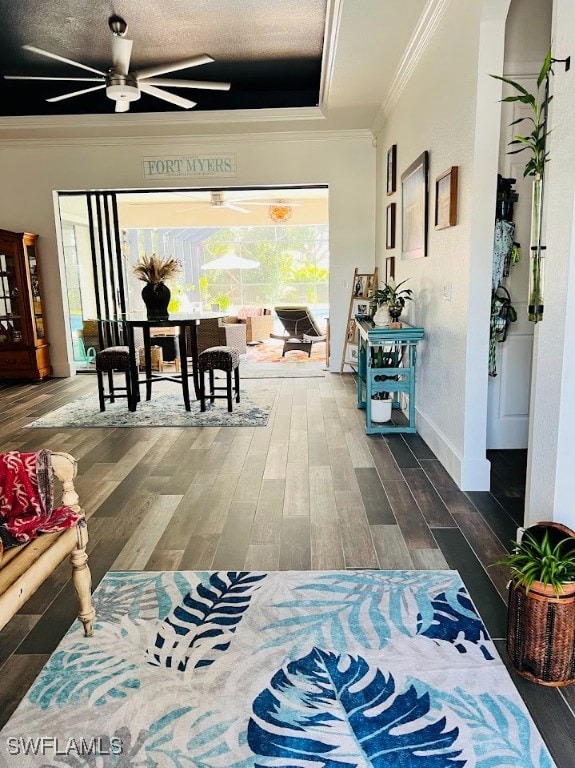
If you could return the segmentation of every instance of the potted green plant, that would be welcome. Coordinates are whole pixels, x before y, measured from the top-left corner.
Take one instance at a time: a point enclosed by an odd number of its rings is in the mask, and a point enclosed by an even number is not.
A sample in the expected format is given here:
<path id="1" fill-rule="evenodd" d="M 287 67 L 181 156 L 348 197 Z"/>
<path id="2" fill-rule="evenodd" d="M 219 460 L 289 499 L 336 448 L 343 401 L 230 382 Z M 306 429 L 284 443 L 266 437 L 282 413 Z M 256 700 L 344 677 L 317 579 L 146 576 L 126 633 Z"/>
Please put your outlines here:
<path id="1" fill-rule="evenodd" d="M 507 154 L 516 154 L 527 151 L 530 156 L 526 164 L 523 175 L 533 177 L 531 218 L 529 300 L 528 312 L 529 320 L 536 322 L 542 320 L 544 307 L 543 296 L 542 228 L 542 211 L 544 176 L 545 165 L 549 158 L 549 154 L 546 150 L 548 105 L 552 97 L 549 93 L 549 77 L 553 60 L 550 49 L 546 56 L 537 79 L 537 88 L 535 93 L 531 93 L 521 84 L 504 76 L 494 75 L 490 76 L 511 86 L 518 93 L 503 98 L 502 102 L 517 102 L 529 106 L 532 115 L 518 118 L 511 123 L 512 126 L 528 121 L 532 130 L 526 134 L 515 134 L 509 144 L 512 148 Z"/>
<path id="2" fill-rule="evenodd" d="M 145 284 L 141 295 L 147 310 L 148 319 L 168 320 L 168 306 L 171 296 L 171 292 L 165 281 L 177 276 L 182 268 L 179 261 L 171 257 L 163 258 L 154 253 L 150 255 L 145 254 L 140 256 L 133 268 L 134 275 Z"/>
<path id="3" fill-rule="evenodd" d="M 393 403 L 392 392 L 379 390 L 372 393 L 370 413 L 371 421 L 380 423 L 390 421 L 392 413 Z M 371 365 L 372 369 L 383 369 L 397 366 L 396 357 L 393 350 L 380 345 L 372 349 Z M 387 380 L 397 380 L 397 375 L 392 375 L 378 374 L 375 378 L 380 382 L 384 382 Z"/>
<path id="4" fill-rule="evenodd" d="M 535 682 L 547 685 L 565 685 L 575 681 L 575 532 L 563 525 L 552 522 L 541 522 L 527 529 L 519 541 L 514 542 L 511 552 L 497 564 L 510 567 L 507 649 L 511 663 L 518 673 Z"/>
<path id="5" fill-rule="evenodd" d="M 375 325 L 386 325 L 388 321 L 397 322 L 404 308 L 406 301 L 411 300 L 413 291 L 408 288 L 402 288 L 409 278 L 396 284 L 394 279 L 381 283 L 381 287 L 377 288 L 374 292 L 372 299 L 372 306 L 376 306 L 376 311 L 373 318 Z"/>

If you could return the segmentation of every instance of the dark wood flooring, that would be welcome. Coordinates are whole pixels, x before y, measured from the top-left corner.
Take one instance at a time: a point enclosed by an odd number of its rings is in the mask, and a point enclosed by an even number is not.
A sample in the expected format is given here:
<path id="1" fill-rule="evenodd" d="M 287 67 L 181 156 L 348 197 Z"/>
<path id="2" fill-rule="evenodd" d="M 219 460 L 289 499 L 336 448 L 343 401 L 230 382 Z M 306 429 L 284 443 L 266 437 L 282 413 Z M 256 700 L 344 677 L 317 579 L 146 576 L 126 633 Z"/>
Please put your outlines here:
<path id="1" fill-rule="evenodd" d="M 525 451 L 493 451 L 488 455 L 492 463 L 492 492 L 461 493 L 419 435 L 365 436 L 362 412 L 357 410 L 353 376 L 327 373 L 323 378 L 256 379 L 242 382 L 244 388 L 276 389 L 278 397 L 266 428 L 210 428 L 26 429 L 25 424 L 84 393 L 95 392 L 95 381 L 90 375 L 38 384 L 4 383 L 0 389 L 0 450 L 30 451 L 43 447 L 68 451 L 80 461 L 76 485 L 89 518 L 91 572 L 95 587 L 108 570 L 244 569 L 340 569 L 345 568 L 428 569 L 457 568 L 505 660 L 507 571 L 492 564 L 504 554 L 522 521 L 525 478 Z M 0 634 L 0 726 L 5 723 L 72 622 L 76 607 L 69 579 L 69 563 L 63 563 Z M 511 673 L 559 768 L 574 768 L 575 686 L 560 689 L 537 686 Z"/>

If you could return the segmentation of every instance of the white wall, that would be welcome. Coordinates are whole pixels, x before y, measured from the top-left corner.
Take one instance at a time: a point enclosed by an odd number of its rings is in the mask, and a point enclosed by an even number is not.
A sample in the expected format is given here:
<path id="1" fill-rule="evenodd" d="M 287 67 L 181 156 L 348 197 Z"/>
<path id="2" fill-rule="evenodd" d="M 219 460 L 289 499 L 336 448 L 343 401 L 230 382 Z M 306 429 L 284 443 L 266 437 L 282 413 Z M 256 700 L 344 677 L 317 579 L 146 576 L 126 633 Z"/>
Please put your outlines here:
<path id="1" fill-rule="evenodd" d="M 531 405 L 532 420 L 529 443 L 526 512 L 527 525 L 542 520 L 557 520 L 575 529 L 575 486 L 573 429 L 575 424 L 575 356 L 573 352 L 573 330 L 575 326 L 575 156 L 573 150 L 573 128 L 575 117 L 575 100 L 573 60 L 571 69 L 567 74 L 559 63 L 554 66 L 555 74 L 552 79 L 553 99 L 550 110 L 549 161 L 546 167 L 544 227 L 544 242 L 547 247 L 546 253 L 544 298 L 545 306 L 544 320 L 536 326 Z M 575 26 L 575 0 L 558 0 L 554 5 L 552 51 L 555 58 L 573 57 L 573 30 Z"/>
<path id="2" fill-rule="evenodd" d="M 345 283 L 351 280 L 355 266 L 366 272 L 373 268 L 375 247 L 375 154 L 370 133 L 365 131 L 305 133 L 247 134 L 168 139 L 162 137 L 158 126 L 158 138 L 83 138 L 7 141 L 0 145 L 0 165 L 5 183 L 0 189 L 0 228 L 17 231 L 27 230 L 40 234 L 38 249 L 41 259 L 52 365 L 56 376 L 67 376 L 70 371 L 66 319 L 63 309 L 60 276 L 64 270 L 59 262 L 52 193 L 56 190 L 118 189 L 216 184 L 233 186 L 325 183 L 329 185 L 330 259 L 330 290 L 332 349 L 332 370 L 339 370 L 349 296 Z M 237 178 L 179 179 L 172 183 L 143 181 L 143 157 L 204 153 L 234 153 L 237 157 Z"/>
<path id="3" fill-rule="evenodd" d="M 407 316 L 409 322 L 425 327 L 425 337 L 418 356 L 416 399 L 418 429 L 459 485 L 466 490 L 489 489 L 489 465 L 485 458 L 485 440 L 490 281 L 500 113 L 498 84 L 487 75 L 502 70 L 506 3 L 487 9 L 482 1 L 450 4 L 435 35 L 393 111 L 388 115 L 377 141 L 377 264 L 384 275 L 384 257 L 393 253 L 384 249 L 385 205 L 394 200 L 398 205 L 398 225 L 395 251 L 397 280 L 408 278 L 416 299 Z M 401 261 L 401 183 L 395 196 L 385 195 L 385 160 L 388 147 L 396 143 L 400 175 L 424 149 L 430 152 L 429 234 L 427 259 Z M 435 232 L 433 222 L 436 177 L 453 165 L 459 166 L 458 225 Z M 451 301 L 443 299 L 443 286 L 450 287 Z"/>
<path id="4" fill-rule="evenodd" d="M 520 71 L 529 71 L 529 63 L 543 61 L 549 49 L 548 31 L 551 27 L 553 3 L 548 0 L 512 0 L 509 10 L 507 21 L 505 41 L 505 53 L 506 63 L 511 62 L 520 65 Z"/>

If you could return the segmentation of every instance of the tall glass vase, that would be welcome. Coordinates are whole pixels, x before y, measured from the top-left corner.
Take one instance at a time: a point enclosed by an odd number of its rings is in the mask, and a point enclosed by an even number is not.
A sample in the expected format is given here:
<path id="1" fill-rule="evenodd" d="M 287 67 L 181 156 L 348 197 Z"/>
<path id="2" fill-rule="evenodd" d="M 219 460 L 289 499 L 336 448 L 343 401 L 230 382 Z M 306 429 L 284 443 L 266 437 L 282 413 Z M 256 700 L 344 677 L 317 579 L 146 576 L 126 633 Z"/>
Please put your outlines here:
<path id="1" fill-rule="evenodd" d="M 530 254 L 529 292 L 528 311 L 529 320 L 536 323 L 543 319 L 544 305 L 544 248 L 541 244 L 543 195 L 543 178 L 537 174 L 533 180 L 532 195 Z"/>

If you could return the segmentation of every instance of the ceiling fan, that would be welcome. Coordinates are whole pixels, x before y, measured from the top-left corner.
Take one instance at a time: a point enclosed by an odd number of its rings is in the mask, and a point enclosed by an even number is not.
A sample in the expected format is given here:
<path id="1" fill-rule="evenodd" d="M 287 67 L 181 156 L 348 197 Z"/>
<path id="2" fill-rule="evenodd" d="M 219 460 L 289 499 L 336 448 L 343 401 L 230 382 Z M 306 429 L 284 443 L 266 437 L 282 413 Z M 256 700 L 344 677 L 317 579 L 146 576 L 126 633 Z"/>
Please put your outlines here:
<path id="1" fill-rule="evenodd" d="M 245 214 L 250 214 L 249 210 L 236 204 L 242 201 L 229 201 L 225 199 L 223 191 L 210 191 L 210 200 L 207 202 L 199 202 L 198 205 L 208 205 L 213 208 L 227 208 Z"/>
<path id="2" fill-rule="evenodd" d="M 217 90 L 230 90 L 230 83 L 207 81 L 181 80 L 158 77 L 165 74 L 215 61 L 209 55 L 199 55 L 175 62 L 156 65 L 131 72 L 129 68 L 133 41 L 126 38 L 127 24 L 121 17 L 114 15 L 109 18 L 108 22 L 112 35 L 112 65 L 106 72 L 30 45 L 22 46 L 26 50 L 91 72 L 98 77 L 49 77 L 18 75 L 4 75 L 4 79 L 19 80 L 68 81 L 99 84 L 47 99 L 48 102 L 57 102 L 106 88 L 107 97 L 115 101 L 115 112 L 128 112 L 131 102 L 139 99 L 142 92 L 188 110 L 197 103 L 162 89 L 164 86 L 182 88 Z"/>
<path id="3" fill-rule="evenodd" d="M 218 191 L 212 190 L 210 193 L 210 201 L 205 201 L 191 202 L 191 205 L 195 205 L 204 206 L 208 205 L 213 208 L 227 208 L 245 214 L 252 213 L 248 208 L 251 206 L 264 206 L 268 207 L 275 204 L 275 201 L 265 200 L 249 197 L 250 196 L 237 198 L 233 200 L 226 200 L 224 191 Z M 290 202 L 290 206 L 298 206 L 302 203 L 296 202 Z"/>

